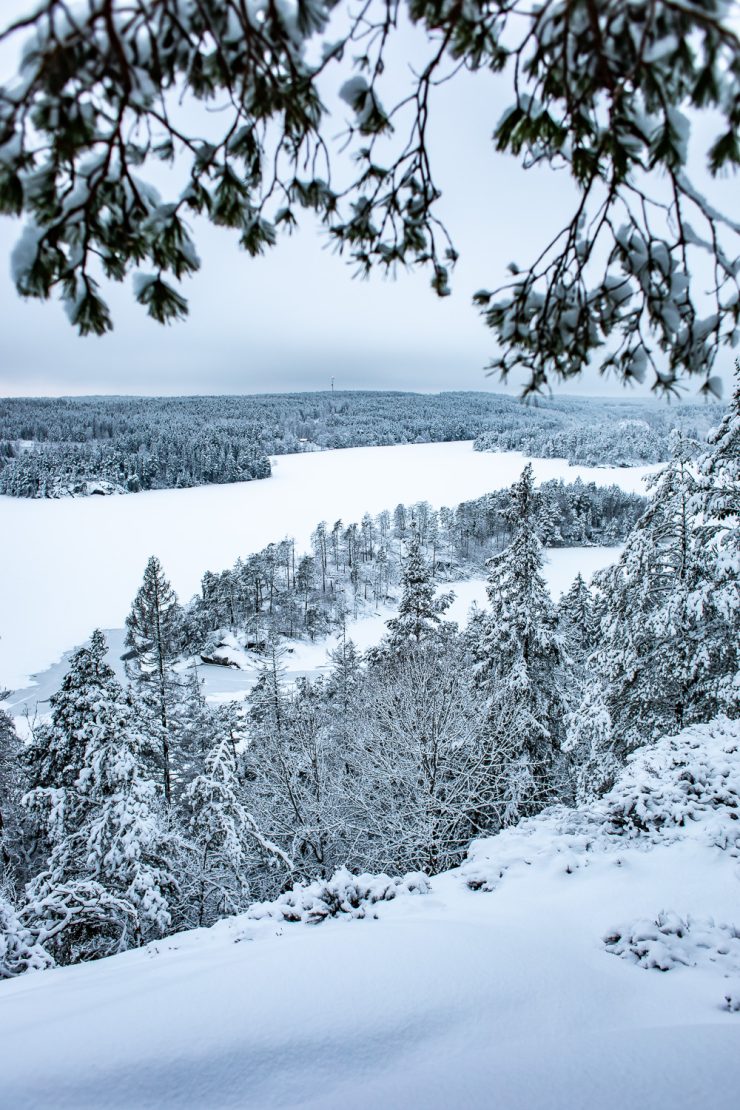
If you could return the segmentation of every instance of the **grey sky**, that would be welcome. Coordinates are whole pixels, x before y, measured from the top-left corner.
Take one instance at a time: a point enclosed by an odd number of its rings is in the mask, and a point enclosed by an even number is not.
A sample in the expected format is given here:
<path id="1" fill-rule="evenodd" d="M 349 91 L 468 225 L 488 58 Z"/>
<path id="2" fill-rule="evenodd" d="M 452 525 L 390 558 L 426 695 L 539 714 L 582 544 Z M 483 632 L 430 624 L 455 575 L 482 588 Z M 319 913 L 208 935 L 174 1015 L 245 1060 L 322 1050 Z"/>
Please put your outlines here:
<path id="1" fill-rule="evenodd" d="M 9 277 L 9 254 L 22 226 L 18 222 L 0 218 L 0 394 L 245 392 L 326 388 L 334 375 L 338 388 L 501 389 L 499 381 L 484 376 L 483 369 L 494 343 L 470 301 L 474 290 L 499 284 L 511 259 L 526 263 L 559 226 L 574 193 L 566 175 L 543 169 L 522 171 L 513 159 L 495 154 L 489 137 L 508 99 L 506 78 L 461 75 L 438 91 L 431 141 L 438 180 L 444 192 L 441 212 L 461 253 L 450 297 L 441 301 L 430 291 L 428 273 L 400 273 L 394 282 L 376 275 L 368 282 L 352 280 L 350 267 L 326 247 L 326 238 L 308 218 L 292 238 L 283 237 L 266 257 L 254 261 L 237 248 L 235 234 L 198 222 L 195 234 L 203 268 L 183 289 L 190 302 L 190 320 L 165 329 L 151 321 L 133 300 L 129 285 L 107 287 L 116 329 L 110 337 L 78 339 L 59 304 L 19 301 Z M 567 392 L 622 393 L 616 382 L 602 383 L 595 374 L 568 388 Z M 33 8 L 29 0 L 2 0 L 1 24 Z M 15 70 L 15 50 L 0 50 L 0 78 L 6 78 Z M 413 55 L 415 41 L 407 33 L 398 46 Z M 721 182 L 716 192 L 728 198 L 732 183 Z M 724 353 L 720 369 L 728 371 L 733 359 Z M 340 131 L 345 120 L 340 108 L 335 131 Z"/>

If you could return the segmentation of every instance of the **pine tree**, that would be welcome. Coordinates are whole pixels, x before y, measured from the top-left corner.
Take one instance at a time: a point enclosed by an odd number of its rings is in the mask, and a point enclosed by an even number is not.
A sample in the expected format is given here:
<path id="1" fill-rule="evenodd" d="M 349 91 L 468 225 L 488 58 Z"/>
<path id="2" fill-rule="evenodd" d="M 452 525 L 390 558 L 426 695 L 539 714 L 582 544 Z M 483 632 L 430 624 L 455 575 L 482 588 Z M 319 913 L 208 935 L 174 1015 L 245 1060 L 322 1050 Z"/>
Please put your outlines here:
<path id="1" fill-rule="evenodd" d="M 43 824 L 48 853 L 44 868 L 27 886 L 27 902 L 22 914 L 40 945 L 52 951 L 60 962 L 73 962 L 111 953 L 163 934 L 171 924 L 166 895 L 175 886 L 166 860 L 165 839 L 157 812 L 155 786 L 143 778 L 142 741 L 133 724 L 131 708 L 113 673 L 104 660 L 107 648 L 104 636 L 96 630 L 88 646 L 75 653 L 60 692 L 52 698 L 52 723 L 46 735 L 51 744 L 49 758 L 44 762 L 36 752 L 33 770 L 43 770 L 43 781 L 25 794 L 24 803 L 36 821 Z M 57 775 L 60 786 L 48 785 Z"/>
<path id="2" fill-rule="evenodd" d="M 443 614 L 452 602 L 454 596 L 450 593 L 437 596 L 431 572 L 423 557 L 418 529 L 413 524 L 402 567 L 402 593 L 397 616 L 386 622 L 389 633 L 387 640 L 389 648 L 394 651 L 402 651 L 411 643 L 418 643 L 436 629 Z"/>
<path id="3" fill-rule="evenodd" d="M 64 836 L 66 829 L 79 825 L 79 811 L 85 804 L 76 787 L 79 773 L 84 764 L 87 747 L 101 725 L 107 722 L 112 706 L 120 696 L 120 687 L 111 668 L 106 662 L 107 644 L 103 633 L 96 629 L 89 642 L 74 653 L 59 690 L 51 697 L 51 720 L 37 729 L 25 754 L 28 791 L 24 798 L 24 805 L 39 830 L 53 841 Z"/>
<path id="4" fill-rule="evenodd" d="M 22 768 L 22 745 L 10 716 L 0 709 L 0 890 L 4 880 L 8 883 L 18 883 L 24 868 L 25 854 L 22 811 L 20 802 L 23 791 Z M 0 701 L 5 693 L 0 689 Z"/>
<path id="5" fill-rule="evenodd" d="M 190 879 L 197 908 L 197 925 L 208 925 L 222 917 L 240 912 L 248 905 L 252 890 L 250 879 L 260 869 L 277 870 L 283 879 L 292 873 L 292 862 L 279 847 L 262 834 L 256 820 L 245 804 L 244 791 L 237 777 L 237 763 L 230 735 L 223 734 L 207 754 L 203 770 L 188 786 L 183 799 L 185 810 L 189 815 L 189 828 L 195 860 Z"/>
<path id="6" fill-rule="evenodd" d="M 597 625 L 592 595 L 581 574 L 579 572 L 569 590 L 564 593 L 557 607 L 557 618 L 567 653 L 572 664 L 583 667 L 594 649 L 597 639 Z"/>
<path id="7" fill-rule="evenodd" d="M 681 436 L 674 437 L 672 459 L 654 479 L 650 504 L 634 529 L 617 564 L 595 577 L 602 599 L 602 642 L 593 661 L 607 688 L 607 706 L 612 722 L 617 753 L 621 758 L 632 749 L 697 720 L 709 719 L 716 710 L 708 664 L 705 619 L 695 599 L 712 554 L 699 543 L 693 506 L 697 489 L 692 447 Z"/>
<path id="8" fill-rule="evenodd" d="M 354 642 L 346 633 L 346 623 L 343 623 L 338 645 L 328 653 L 332 666 L 328 676 L 326 689 L 328 697 L 335 700 L 341 720 L 344 720 L 349 712 L 361 680 L 361 662 L 360 655 Z"/>
<path id="9" fill-rule="evenodd" d="M 529 463 L 512 489 L 508 517 L 514 532 L 510 545 L 490 560 L 487 593 L 491 610 L 476 621 L 476 686 L 486 695 L 488 706 L 485 733 L 492 779 L 500 796 L 491 798 L 490 812 L 481 819 L 509 824 L 540 806 L 553 795 L 560 747 L 564 732 L 563 647 L 556 625 L 556 614 L 542 574 L 543 556 L 536 528 L 536 504 L 532 467 Z"/>
<path id="10" fill-rule="evenodd" d="M 134 653 L 134 663 L 131 674 L 141 704 L 146 710 L 153 740 L 160 752 L 161 772 L 165 800 L 169 804 L 172 797 L 172 743 L 176 727 L 176 716 L 181 684 L 173 668 L 181 646 L 182 613 L 175 594 L 157 558 L 152 555 L 147 564 L 142 585 L 137 593 L 126 621 L 127 631 L 126 644 Z"/>
<path id="11" fill-rule="evenodd" d="M 700 553 L 701 581 L 691 600 L 701 614 L 703 625 L 707 678 L 712 687 L 718 707 L 735 716 L 740 705 L 740 641 L 737 630 L 740 607 L 740 362 L 736 361 L 733 396 L 718 430 L 709 437 L 709 450 L 699 459 L 697 491 L 693 506 L 697 515 L 696 530 Z"/>

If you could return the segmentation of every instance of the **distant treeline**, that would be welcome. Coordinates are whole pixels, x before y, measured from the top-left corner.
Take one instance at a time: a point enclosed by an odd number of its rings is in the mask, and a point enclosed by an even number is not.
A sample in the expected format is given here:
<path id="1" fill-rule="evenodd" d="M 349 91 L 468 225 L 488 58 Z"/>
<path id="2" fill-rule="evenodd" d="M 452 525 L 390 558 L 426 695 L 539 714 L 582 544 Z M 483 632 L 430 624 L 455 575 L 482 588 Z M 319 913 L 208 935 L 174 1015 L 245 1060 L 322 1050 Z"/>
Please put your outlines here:
<path id="1" fill-rule="evenodd" d="M 239 635 L 243 643 L 262 644 L 272 636 L 313 637 L 327 634 L 348 616 L 356 616 L 367 607 L 375 609 L 393 597 L 401 580 L 403 553 L 413 530 L 434 580 L 445 582 L 485 573 L 488 559 L 510 543 L 515 525 L 510 513 L 511 492 L 506 488 L 437 512 L 426 502 L 385 511 L 374 517 L 366 513 L 360 522 L 321 522 L 313 532 L 311 553 L 301 554 L 289 538 L 238 561 L 232 569 L 203 575 L 202 592 L 185 608 L 183 651 L 212 654 L 225 630 Z M 647 499 L 613 486 L 555 480 L 543 483 L 535 492 L 532 514 L 539 540 L 547 546 L 606 546 L 623 543 L 644 510 Z"/>
<path id="2" fill-rule="evenodd" d="M 496 394 L 451 392 L 436 395 L 357 391 L 225 397 L 133 398 L 119 397 L 0 399 L 0 492 L 19 497 L 49 497 L 96 492 L 127 492 L 249 480 L 270 476 L 269 456 L 318 449 L 473 439 L 478 450 L 519 450 L 528 455 L 565 458 L 574 463 L 624 465 L 667 460 L 669 433 L 675 427 L 701 444 L 723 415 L 718 407 L 705 404 L 659 405 L 653 402 L 563 398 L 526 405 L 516 399 Z"/>

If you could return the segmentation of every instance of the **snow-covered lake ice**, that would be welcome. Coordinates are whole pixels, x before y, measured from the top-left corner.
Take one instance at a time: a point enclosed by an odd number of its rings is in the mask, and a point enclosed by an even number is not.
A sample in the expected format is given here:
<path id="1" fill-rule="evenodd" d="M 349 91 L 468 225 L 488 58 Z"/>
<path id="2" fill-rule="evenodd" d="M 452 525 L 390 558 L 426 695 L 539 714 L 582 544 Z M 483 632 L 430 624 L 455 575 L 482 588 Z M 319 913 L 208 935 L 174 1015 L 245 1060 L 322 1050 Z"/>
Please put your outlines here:
<path id="1" fill-rule="evenodd" d="M 568 588 L 579 571 L 588 582 L 596 571 L 617 560 L 622 547 L 550 548 L 546 553 L 544 576 L 555 600 Z M 57 661 L 40 673 L 35 674 L 31 686 L 16 689 L 2 706 L 16 718 L 23 718 L 29 713 L 32 720 L 49 712 L 49 699 L 58 689 L 69 665 L 71 648 Z M 242 698 L 252 687 L 259 673 L 257 657 L 245 654 L 239 669 L 200 663 L 198 670 L 205 697 L 213 704 Z M 285 642 L 286 652 L 283 662 L 287 682 L 305 676 L 315 677 L 330 667 L 329 652 L 339 644 L 338 633 L 312 640 L 305 639 Z M 438 588 L 446 592 L 452 588 L 454 599 L 444 618 L 464 626 L 472 605 L 487 606 L 486 580 L 481 577 L 446 583 Z M 347 621 L 347 634 L 362 652 L 377 644 L 386 632 L 386 623 L 397 611 L 393 605 L 368 612 Z M 125 650 L 125 628 L 104 629 L 109 646 L 109 661 L 122 683 L 126 682 L 125 667 L 121 658 Z"/>
<path id="2" fill-rule="evenodd" d="M 348 449 L 278 457 L 270 480 L 127 495 L 49 501 L 0 498 L 0 649 L 0 686 L 16 689 L 60 659 L 63 653 L 86 639 L 94 627 L 121 628 L 150 555 L 157 554 L 182 601 L 197 591 L 203 572 L 229 567 L 238 559 L 288 535 L 296 538 L 299 549 L 308 549 L 311 532 L 319 521 L 359 520 L 363 514 L 425 500 L 438 509 L 512 484 L 528 460 L 521 453 L 479 453 L 467 442 Z M 571 468 L 564 459 L 534 460 L 536 481 L 582 479 L 642 493 L 644 475 L 657 468 Z"/>

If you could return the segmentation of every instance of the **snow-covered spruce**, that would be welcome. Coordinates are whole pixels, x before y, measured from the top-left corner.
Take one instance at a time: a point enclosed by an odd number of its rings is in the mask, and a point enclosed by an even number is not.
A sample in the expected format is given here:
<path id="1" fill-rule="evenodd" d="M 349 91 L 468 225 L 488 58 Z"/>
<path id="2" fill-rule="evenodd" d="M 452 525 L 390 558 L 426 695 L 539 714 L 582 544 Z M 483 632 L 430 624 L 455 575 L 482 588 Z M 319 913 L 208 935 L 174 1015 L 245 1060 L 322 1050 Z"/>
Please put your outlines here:
<path id="1" fill-rule="evenodd" d="M 528 464 L 511 490 L 506 515 L 514 534 L 509 545 L 490 559 L 487 589 L 490 609 L 470 625 L 469 633 L 475 665 L 475 685 L 486 706 L 485 739 L 492 792 L 484 807 L 482 830 L 510 824 L 567 794 L 554 788 L 562 777 L 561 756 L 566 701 L 563 638 L 557 627 L 555 610 L 542 574 L 544 558 L 536 522 L 537 508 L 532 465 Z"/>
<path id="2" fill-rule="evenodd" d="M 28 884 L 21 917 L 38 943 L 50 951 L 60 963 L 103 957 L 166 934 L 173 925 L 169 902 L 175 888 L 172 840 L 162 817 L 154 783 L 145 777 L 143 737 L 138 729 L 129 703 L 106 660 L 107 644 L 101 631 L 94 632 L 89 645 L 77 650 L 60 691 L 52 699 L 51 723 L 37 730 L 27 754 L 29 788 L 22 801 L 36 835 L 41 867 Z"/>
<path id="3" fill-rule="evenodd" d="M 329 880 L 317 880 L 308 884 L 300 883 L 273 901 L 254 904 L 247 912 L 247 918 L 258 920 L 268 918 L 289 922 L 319 923 L 330 917 L 347 916 L 358 919 L 366 917 L 374 904 L 393 900 L 399 896 L 410 894 L 427 894 L 430 889 L 429 879 L 421 872 L 410 873 L 402 877 L 392 878 L 384 874 L 376 875 L 364 874 L 355 876 L 342 867 Z"/>

